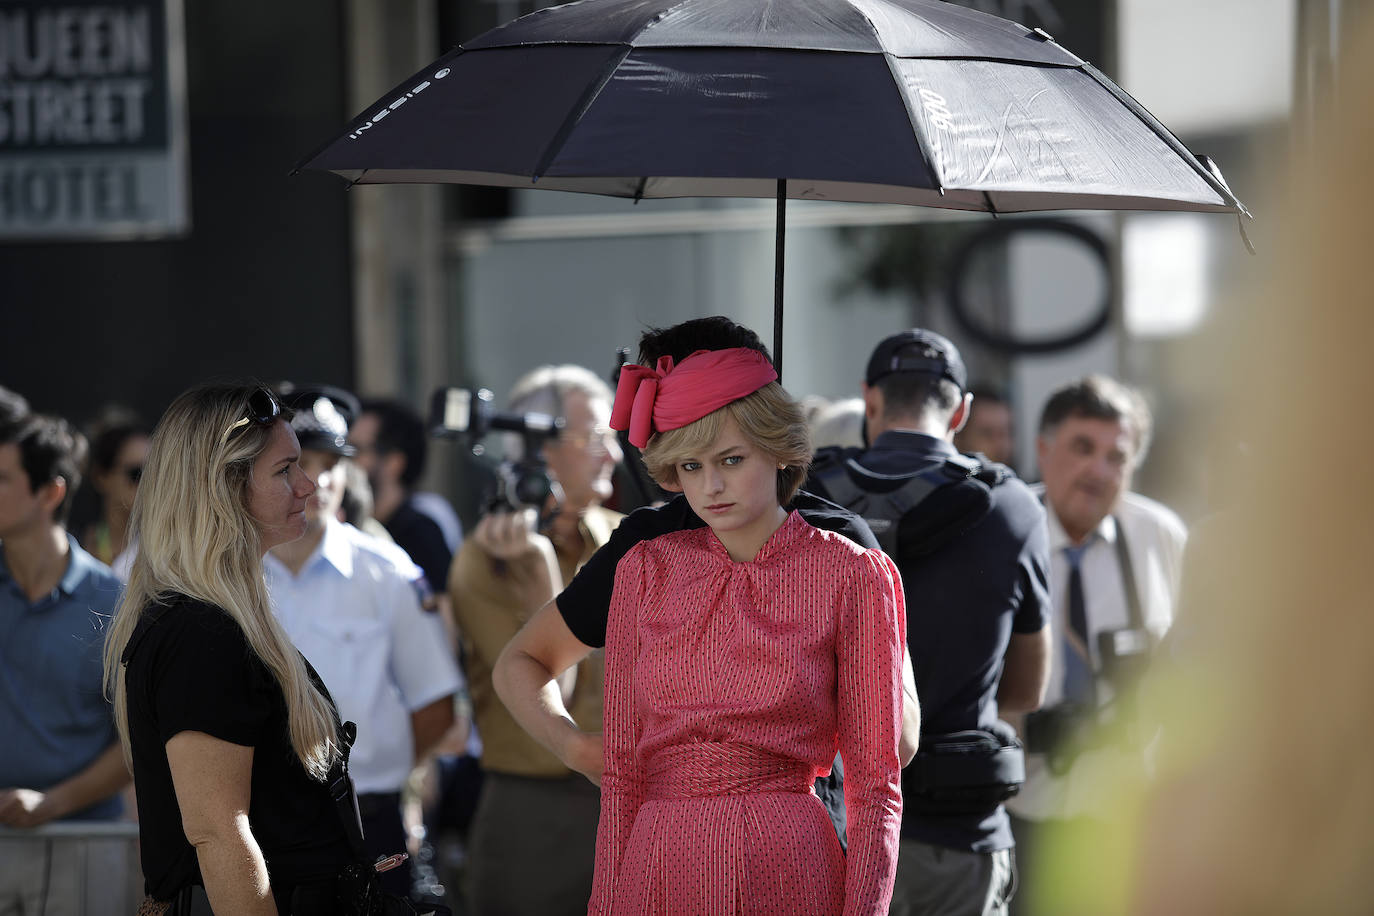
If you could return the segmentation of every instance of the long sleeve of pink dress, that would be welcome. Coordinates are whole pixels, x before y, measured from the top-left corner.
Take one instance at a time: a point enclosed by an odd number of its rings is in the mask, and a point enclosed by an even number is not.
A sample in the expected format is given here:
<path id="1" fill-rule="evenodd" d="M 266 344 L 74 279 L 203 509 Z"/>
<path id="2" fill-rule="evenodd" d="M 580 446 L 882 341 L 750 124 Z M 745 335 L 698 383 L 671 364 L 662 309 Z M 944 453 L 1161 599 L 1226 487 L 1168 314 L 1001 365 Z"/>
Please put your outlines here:
<path id="1" fill-rule="evenodd" d="M 678 532 L 639 544 L 618 566 L 608 626 L 606 654 L 605 759 L 595 881 L 589 912 L 598 916 L 732 916 L 746 914 L 875 916 L 887 912 L 896 863 L 901 804 L 898 756 L 905 615 L 899 574 L 887 556 L 812 527 L 793 512 L 751 562 L 735 563 L 709 528 Z M 849 850 L 846 858 L 811 784 L 828 770 L 838 747 L 845 760 Z"/>

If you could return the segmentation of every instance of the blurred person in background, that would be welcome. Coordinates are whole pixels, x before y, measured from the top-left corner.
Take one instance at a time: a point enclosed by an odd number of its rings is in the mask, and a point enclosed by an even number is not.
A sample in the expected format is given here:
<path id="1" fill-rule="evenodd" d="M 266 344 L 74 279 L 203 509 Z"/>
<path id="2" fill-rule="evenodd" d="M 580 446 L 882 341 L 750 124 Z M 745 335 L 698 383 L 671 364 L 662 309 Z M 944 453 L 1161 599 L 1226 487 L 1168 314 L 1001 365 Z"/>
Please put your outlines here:
<path id="1" fill-rule="evenodd" d="M 375 517 L 371 487 L 365 473 L 355 461 L 341 463 L 344 476 L 344 489 L 339 512 L 339 519 L 378 539 L 392 543 L 395 543 L 386 529 Z"/>
<path id="2" fill-rule="evenodd" d="M 471 828 L 470 867 L 472 904 L 477 913 L 522 916 L 585 913 L 592 883 L 600 795 L 597 788 L 540 745 L 516 723 L 492 689 L 491 671 L 504 647 L 526 621 L 570 581 L 580 566 L 607 541 L 621 517 L 600 505 L 611 495 L 612 475 L 623 454 L 609 425 L 612 391 L 596 374 L 580 366 L 562 365 L 537 368 L 517 381 L 507 402 L 512 413 L 539 412 L 566 419 L 562 431 L 542 445 L 541 453 L 553 491 L 546 506 L 507 506 L 484 516 L 457 554 L 448 588 L 465 648 L 475 717 L 482 740 L 483 788 Z M 604 656 L 597 650 L 570 669 L 561 680 L 562 697 L 574 719 L 585 729 L 601 730 Z M 524 443 L 512 434 L 506 452 L 508 459 L 522 459 Z"/>
<path id="3" fill-rule="evenodd" d="M 1374 319 L 1370 309 L 1367 205 L 1374 205 L 1374 119 L 1374 24 L 1367 12 L 1343 35 L 1339 63 L 1297 161 L 1266 184 L 1277 190 L 1268 260 L 1249 261 L 1258 276 L 1223 299 L 1196 352 L 1218 358 L 1195 360 L 1190 389 L 1198 396 L 1221 395 L 1196 432 L 1224 454 L 1236 442 L 1247 442 L 1252 458 L 1240 469 L 1242 493 L 1194 554 L 1190 540 L 1182 615 L 1191 621 L 1187 658 L 1152 685 L 1148 697 L 1163 726 L 1156 779 L 1121 793 L 1124 824 L 1109 844 L 1076 835 L 1053 851 L 1057 869 L 1073 869 L 1080 880 L 1054 889 L 1053 911 L 1070 916 L 1115 912 L 1204 916 L 1221 913 L 1353 916 L 1374 911 L 1374 833 L 1374 784 L 1368 779 L 1374 716 L 1374 616 L 1370 612 L 1369 560 L 1374 554 L 1374 492 L 1358 464 L 1374 447 L 1366 416 L 1374 371 L 1369 355 Z M 1318 455 L 1356 463 L 1348 473 L 1312 473 Z"/>
<path id="4" fill-rule="evenodd" d="M 867 442 L 864 421 L 864 403 L 862 398 L 847 398 L 830 403 L 808 418 L 813 446 L 817 450 L 828 447 L 863 448 Z"/>
<path id="5" fill-rule="evenodd" d="M 407 833 L 401 820 L 401 791 L 414 765 L 428 754 L 454 722 L 454 697 L 460 685 L 458 669 L 438 614 L 422 610 L 421 572 L 394 543 L 379 541 L 338 519 L 347 461 L 355 452 L 347 442 L 348 418 L 356 408 L 356 400 L 342 390 L 324 387 L 295 387 L 281 400 L 295 412 L 290 422 L 301 446 L 300 469 L 318 484 L 305 509 L 306 529 L 302 538 L 275 546 L 262 560 L 273 611 L 297 649 L 311 659 L 343 718 L 358 723 L 358 734 L 349 759 L 370 861 L 407 850 Z M 382 886 L 394 895 L 407 896 L 411 891 L 410 867 L 404 865 L 381 874 Z"/>
<path id="6" fill-rule="evenodd" d="M 100 502 L 99 516 L 84 527 L 81 538 L 82 546 L 103 563 L 113 566 L 129 545 L 128 523 L 150 442 L 146 427 L 132 418 L 123 417 L 101 425 L 92 437 L 88 479 Z"/>
<path id="7" fill-rule="evenodd" d="M 1132 478 L 1147 453 L 1153 424 L 1149 409 L 1140 393 L 1113 379 L 1093 374 L 1062 385 L 1049 396 L 1041 415 L 1037 445 L 1049 531 L 1054 637 L 1045 709 L 1027 715 L 1020 729 L 1028 751 L 1026 782 L 1020 794 L 1008 802 L 1025 879 L 1025 894 L 1018 897 L 1012 911 L 1023 914 L 1053 912 L 1037 906 L 1042 885 L 1063 879 L 1037 870 L 1046 835 L 1070 829 L 1099 830 L 1119 815 L 1108 787 L 1122 772 L 1143 771 L 1147 738 L 1130 727 L 1136 711 L 1133 684 L 1174 618 L 1187 530 L 1176 514 L 1161 504 L 1131 491 Z"/>
<path id="8" fill-rule="evenodd" d="M 1014 468 L 1015 446 L 1012 409 L 1009 401 L 1004 394 L 990 387 L 975 384 L 970 386 L 969 393 L 973 395 L 972 406 L 965 424 L 954 436 L 954 446 L 964 454 L 981 454 L 993 461 Z"/>
<path id="9" fill-rule="evenodd" d="M 396 400 L 368 400 L 363 402 L 361 412 L 349 429 L 349 444 L 356 449 L 356 463 L 366 472 L 372 491 L 374 517 L 384 525 L 392 538 L 424 572 L 430 588 L 440 593 L 446 587 L 452 552 L 439 524 L 416 504 L 414 489 L 424 471 L 428 444 L 424 422 L 410 406 Z"/>
<path id="10" fill-rule="evenodd" d="M 119 792 L 129 781 L 110 709 L 101 690 L 102 630 L 119 597 L 119 582 L 107 567 L 82 549 L 64 525 L 86 455 L 86 441 L 64 419 L 30 414 L 0 425 L 0 737 L 0 826 L 27 830 L 57 820 L 98 821 L 119 819 L 124 809 Z M 44 912 L 58 916 L 75 916 L 84 897 L 84 848 L 49 837 L 5 840 L 0 858 L 0 912 Z M 118 872 L 123 863 L 108 862 L 104 865 Z"/>
<path id="11" fill-rule="evenodd" d="M 432 835 L 452 826 L 463 836 L 475 805 L 476 786 L 480 784 L 480 771 L 477 762 L 482 747 L 472 724 L 471 705 L 461 667 L 458 674 L 461 684 L 455 704 L 455 723 L 433 749 L 430 757 L 417 763 L 403 801 L 403 818 L 408 833 L 418 845 L 411 869 L 413 880 L 412 897 L 420 901 L 442 897 L 453 905 L 460 899 L 446 892 L 446 885 L 458 888 L 460 881 L 451 879 L 457 867 L 449 859 L 461 860 L 461 846 L 446 845 L 443 849 L 456 854 L 448 857 L 438 857 L 440 837 Z M 365 471 L 353 460 L 340 462 L 344 490 L 337 518 L 379 541 L 394 545 L 391 535 L 373 514 L 372 490 Z M 440 810 L 441 785 L 473 785 L 468 797 L 453 805 L 451 797 L 443 799 L 451 804 Z M 422 585 L 428 598 L 421 603 L 425 607 L 437 606 L 421 570 L 397 546 L 396 550 L 421 577 L 415 584 Z M 447 633 L 447 643 L 457 654 L 457 633 Z M 440 870 L 450 873 L 446 879 Z"/>
<path id="12" fill-rule="evenodd" d="M 8 425 L 26 417 L 30 411 L 29 403 L 22 395 L 4 386 L 0 386 L 0 425 Z"/>
<path id="13" fill-rule="evenodd" d="M 807 487 L 863 516 L 897 564 L 907 598 L 908 642 L 921 709 L 921 739 L 915 760 L 902 771 L 904 810 L 891 913 L 895 916 L 1004 916 L 1015 889 L 1014 840 L 1003 801 L 1017 790 L 1024 775 L 1024 758 L 1013 729 L 998 716 L 1037 709 L 1045 692 L 1050 647 L 1048 557 L 1045 512 L 1030 489 L 1005 468 L 960 456 L 951 442 L 976 400 L 966 390 L 966 370 L 959 350 L 944 336 L 919 328 L 891 335 L 875 346 L 866 368 L 862 416 L 874 438 L 871 447 L 819 451 Z"/>

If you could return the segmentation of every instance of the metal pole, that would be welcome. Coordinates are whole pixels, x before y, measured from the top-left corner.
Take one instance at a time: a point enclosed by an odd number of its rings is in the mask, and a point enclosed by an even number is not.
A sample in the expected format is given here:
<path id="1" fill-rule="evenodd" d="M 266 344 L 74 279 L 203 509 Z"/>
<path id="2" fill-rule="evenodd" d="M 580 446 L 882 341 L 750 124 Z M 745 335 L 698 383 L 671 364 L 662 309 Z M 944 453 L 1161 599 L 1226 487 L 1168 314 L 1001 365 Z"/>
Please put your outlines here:
<path id="1" fill-rule="evenodd" d="M 785 241 L 785 222 L 787 183 L 786 179 L 778 179 L 777 184 L 777 195 L 775 245 L 775 283 L 773 360 L 780 384 L 782 380 L 783 364 L 783 353 L 784 263 Z"/>

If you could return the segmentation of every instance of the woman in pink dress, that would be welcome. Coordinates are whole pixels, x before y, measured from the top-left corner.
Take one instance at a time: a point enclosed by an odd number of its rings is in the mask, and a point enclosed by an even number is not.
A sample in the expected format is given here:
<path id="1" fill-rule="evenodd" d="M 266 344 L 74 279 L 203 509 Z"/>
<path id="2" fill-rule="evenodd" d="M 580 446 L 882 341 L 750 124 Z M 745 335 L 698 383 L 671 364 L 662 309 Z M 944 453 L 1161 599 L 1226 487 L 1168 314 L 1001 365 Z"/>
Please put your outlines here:
<path id="1" fill-rule="evenodd" d="M 770 362 L 752 349 L 697 351 L 675 366 L 667 356 L 653 369 L 630 365 L 623 369 L 611 426 L 628 430 L 656 481 L 682 493 L 708 527 L 676 532 L 636 545 L 618 565 L 606 643 L 605 758 L 595 880 L 589 913 L 600 916 L 776 914 L 780 916 L 886 914 L 895 871 L 901 803 L 898 752 L 905 621 L 899 572 L 886 555 L 812 526 L 785 508 L 804 478 L 811 454 L 803 414 L 780 386 Z M 811 784 L 830 769 L 837 747 L 844 757 L 849 846 L 846 857 Z"/>

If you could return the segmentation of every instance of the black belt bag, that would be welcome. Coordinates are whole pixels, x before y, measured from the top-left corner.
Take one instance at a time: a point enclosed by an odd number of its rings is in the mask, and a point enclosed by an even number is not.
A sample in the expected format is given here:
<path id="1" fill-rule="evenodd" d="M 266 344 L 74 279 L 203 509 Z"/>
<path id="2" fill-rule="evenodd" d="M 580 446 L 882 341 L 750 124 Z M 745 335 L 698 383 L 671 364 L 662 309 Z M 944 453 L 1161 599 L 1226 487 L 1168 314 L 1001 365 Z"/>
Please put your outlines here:
<path id="1" fill-rule="evenodd" d="M 990 727 L 935 735 L 922 735 L 918 751 L 907 772 L 907 808 L 926 813 L 978 813 L 995 807 L 1018 792 L 1025 779 L 1025 757 L 1022 745 L 1011 726 L 999 721 Z"/>

